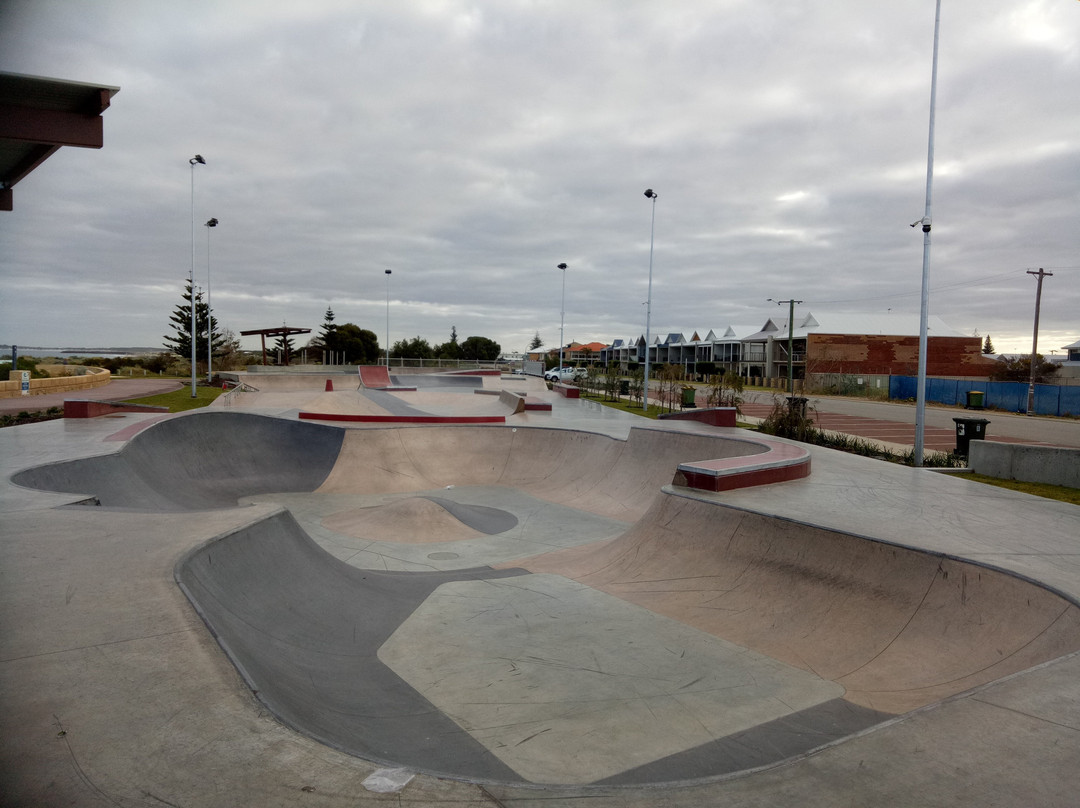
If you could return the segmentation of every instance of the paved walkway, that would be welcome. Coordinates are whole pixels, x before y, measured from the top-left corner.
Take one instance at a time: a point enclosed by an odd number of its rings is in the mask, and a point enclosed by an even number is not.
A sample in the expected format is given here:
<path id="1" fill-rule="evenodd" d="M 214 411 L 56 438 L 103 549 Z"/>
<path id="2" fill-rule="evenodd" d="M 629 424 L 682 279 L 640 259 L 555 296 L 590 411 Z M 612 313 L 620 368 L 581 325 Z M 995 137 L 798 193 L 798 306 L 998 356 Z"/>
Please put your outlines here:
<path id="1" fill-rule="evenodd" d="M 115 378 L 106 385 L 81 391 L 6 398 L 0 399 L 0 413 L 14 413 L 26 411 L 46 410 L 55 407 L 62 407 L 65 400 L 119 401 L 155 395 L 181 389 L 185 383 L 174 379 L 143 378 L 137 377 L 127 379 L 121 377 Z"/>

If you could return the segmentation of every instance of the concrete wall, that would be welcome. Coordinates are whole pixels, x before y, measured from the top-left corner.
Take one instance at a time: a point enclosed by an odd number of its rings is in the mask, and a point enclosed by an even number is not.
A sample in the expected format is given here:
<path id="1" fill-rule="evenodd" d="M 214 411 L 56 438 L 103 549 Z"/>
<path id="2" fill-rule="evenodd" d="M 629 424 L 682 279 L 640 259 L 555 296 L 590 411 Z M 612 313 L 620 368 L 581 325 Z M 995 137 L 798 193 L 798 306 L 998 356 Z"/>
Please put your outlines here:
<path id="1" fill-rule="evenodd" d="M 1080 449 L 1003 443 L 986 440 L 975 440 L 970 442 L 968 466 L 973 472 L 999 478 L 1080 488 Z"/>
<path id="2" fill-rule="evenodd" d="M 105 368 L 86 368 L 87 372 L 83 375 L 58 377 L 39 379 L 30 379 L 28 395 L 24 397 L 30 404 L 35 395 L 83 391 L 109 384 L 112 374 Z M 0 398 L 21 398 L 21 384 L 18 377 L 19 371 L 11 371 L 12 380 L 0 382 Z"/>

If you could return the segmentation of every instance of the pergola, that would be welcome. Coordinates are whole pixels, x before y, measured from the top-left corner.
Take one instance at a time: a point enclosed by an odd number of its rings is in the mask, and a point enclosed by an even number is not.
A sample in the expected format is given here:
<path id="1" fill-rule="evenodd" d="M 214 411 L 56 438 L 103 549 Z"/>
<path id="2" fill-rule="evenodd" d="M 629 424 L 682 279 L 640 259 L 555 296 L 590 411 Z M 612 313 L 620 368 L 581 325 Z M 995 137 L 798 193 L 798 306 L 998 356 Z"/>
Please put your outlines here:
<path id="1" fill-rule="evenodd" d="M 312 332 L 310 328 L 293 328 L 283 326 L 273 328 L 249 330 L 240 332 L 241 336 L 260 335 L 262 342 L 262 364 L 267 365 L 266 344 L 266 337 L 285 337 L 297 334 L 304 334 Z M 286 341 L 285 346 L 284 364 L 288 366 L 290 355 L 288 349 L 288 344 Z"/>
<path id="2" fill-rule="evenodd" d="M 119 87 L 74 82 L 64 80 L 0 72 L 0 211 L 13 211 L 13 186 L 35 169 L 62 146 L 103 148 L 103 122 L 100 114 L 110 106 L 112 96 L 119 92 Z"/>

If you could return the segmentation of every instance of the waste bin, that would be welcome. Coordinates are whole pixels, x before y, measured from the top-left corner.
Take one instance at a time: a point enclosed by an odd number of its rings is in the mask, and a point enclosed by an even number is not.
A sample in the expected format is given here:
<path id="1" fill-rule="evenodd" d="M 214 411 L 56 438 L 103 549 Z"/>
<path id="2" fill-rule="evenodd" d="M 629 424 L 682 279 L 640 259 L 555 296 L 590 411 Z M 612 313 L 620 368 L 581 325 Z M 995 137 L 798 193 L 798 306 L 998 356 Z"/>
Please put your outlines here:
<path id="1" fill-rule="evenodd" d="M 966 393 L 966 409 L 983 409 L 984 405 L 984 392 L 982 391 L 971 390 Z"/>
<path id="2" fill-rule="evenodd" d="M 957 418 L 953 418 L 956 428 L 956 455 L 967 457 L 969 453 L 969 445 L 971 440 L 980 440 L 985 438 L 985 427 L 991 422 L 987 419 L 973 418 Z"/>
<path id="3" fill-rule="evenodd" d="M 696 395 L 696 388 L 691 386 L 684 386 L 682 389 L 682 408 L 692 408 L 696 407 L 696 403 L 695 399 Z"/>
<path id="4" fill-rule="evenodd" d="M 806 419 L 807 411 L 808 398 L 802 397 L 790 396 L 786 397 L 789 405 L 789 412 L 796 412 L 800 417 Z"/>
<path id="5" fill-rule="evenodd" d="M 620 396 L 628 396 L 630 391 L 630 381 L 627 379 L 621 379 L 619 385 L 619 392 Z"/>

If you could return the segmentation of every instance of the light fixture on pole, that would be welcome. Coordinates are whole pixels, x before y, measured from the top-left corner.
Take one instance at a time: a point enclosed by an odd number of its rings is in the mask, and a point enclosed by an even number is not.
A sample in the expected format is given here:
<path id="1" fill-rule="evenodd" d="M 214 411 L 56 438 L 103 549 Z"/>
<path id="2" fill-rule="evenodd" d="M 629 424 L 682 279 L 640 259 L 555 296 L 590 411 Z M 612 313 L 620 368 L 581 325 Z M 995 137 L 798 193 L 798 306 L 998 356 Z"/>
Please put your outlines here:
<path id="1" fill-rule="evenodd" d="M 561 263 L 556 266 L 562 271 L 562 299 L 560 317 L 560 337 L 559 360 L 559 368 L 561 372 L 563 365 L 564 328 L 565 304 L 565 285 L 566 271 L 568 267 L 566 263 Z"/>
<path id="2" fill-rule="evenodd" d="M 389 323 L 390 311 L 390 276 L 393 272 L 389 269 L 386 269 L 385 272 L 387 284 L 387 296 L 386 325 L 386 366 L 389 370 L 390 362 L 389 363 L 390 356 Z"/>
<path id="3" fill-rule="evenodd" d="M 208 366 L 207 380 L 208 384 L 212 384 L 212 352 L 213 320 L 211 302 L 210 259 L 210 229 L 216 227 L 219 223 L 216 218 L 211 218 L 204 225 L 207 229 L 207 285 L 208 329 L 208 346 L 207 350 Z"/>
<path id="4" fill-rule="evenodd" d="M 644 196 L 652 201 L 652 211 L 650 237 L 649 271 L 645 344 L 645 358 L 643 404 L 643 410 L 648 411 L 650 372 L 650 354 L 651 300 L 651 293 L 653 269 L 654 236 L 655 230 L 655 205 L 658 195 L 651 189 L 646 189 Z"/>
<path id="5" fill-rule="evenodd" d="M 929 270 L 932 218 L 931 204 L 934 155 L 934 136 L 940 12 L 941 1 L 937 0 L 936 4 L 932 64 L 927 169 L 924 217 L 910 226 L 914 227 L 921 224 L 924 237 L 922 273 L 919 348 L 913 465 L 920 468 L 923 464 L 925 423 L 926 387 L 928 342 L 929 283 Z"/>
<path id="6" fill-rule="evenodd" d="M 191 361 L 191 398 L 197 398 L 196 381 L 196 304 L 194 286 L 195 245 L 195 166 L 199 164 L 206 165 L 205 159 L 198 154 L 188 160 L 191 167 L 191 267 L 190 276 L 191 306 L 190 333 L 191 349 L 190 353 Z"/>

